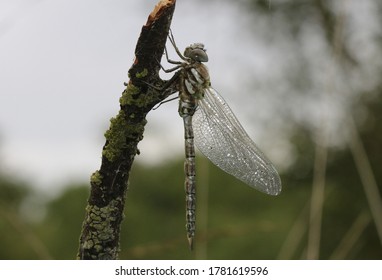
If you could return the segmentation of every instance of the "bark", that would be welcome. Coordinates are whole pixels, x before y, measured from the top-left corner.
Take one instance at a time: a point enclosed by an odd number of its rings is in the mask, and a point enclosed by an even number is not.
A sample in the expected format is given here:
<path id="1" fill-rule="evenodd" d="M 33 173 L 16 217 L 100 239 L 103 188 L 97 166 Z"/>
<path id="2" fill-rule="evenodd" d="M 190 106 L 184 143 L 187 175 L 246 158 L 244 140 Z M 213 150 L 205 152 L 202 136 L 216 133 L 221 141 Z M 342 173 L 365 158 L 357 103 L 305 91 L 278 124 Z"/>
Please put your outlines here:
<path id="1" fill-rule="evenodd" d="M 149 16 L 147 22 L 143 27 L 135 49 L 135 60 L 129 71 L 129 81 L 120 99 L 120 109 L 117 115 L 111 119 L 109 128 L 105 134 L 106 142 L 102 151 L 102 161 L 100 169 L 93 173 L 90 180 L 91 189 L 80 238 L 80 244 L 77 259 L 118 259 L 120 232 L 128 185 L 129 173 L 133 163 L 135 155 L 140 153 L 137 147 L 138 142 L 142 140 L 147 114 L 154 106 L 176 90 L 168 86 L 166 91 L 157 91 L 167 82 L 159 79 L 160 62 L 168 35 L 172 17 L 175 7 L 176 0 L 160 0 Z"/>

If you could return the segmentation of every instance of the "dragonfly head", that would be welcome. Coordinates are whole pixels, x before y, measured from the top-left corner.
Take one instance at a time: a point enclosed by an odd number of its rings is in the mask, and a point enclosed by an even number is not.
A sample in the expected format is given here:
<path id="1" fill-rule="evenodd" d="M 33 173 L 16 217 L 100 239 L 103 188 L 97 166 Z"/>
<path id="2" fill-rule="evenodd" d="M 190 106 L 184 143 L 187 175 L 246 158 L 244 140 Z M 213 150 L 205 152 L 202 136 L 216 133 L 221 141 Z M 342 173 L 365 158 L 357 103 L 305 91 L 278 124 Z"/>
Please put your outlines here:
<path id="1" fill-rule="evenodd" d="M 204 44 L 200 43 L 194 43 L 187 47 L 184 52 L 184 56 L 198 62 L 208 62 L 208 56 L 204 47 Z"/>

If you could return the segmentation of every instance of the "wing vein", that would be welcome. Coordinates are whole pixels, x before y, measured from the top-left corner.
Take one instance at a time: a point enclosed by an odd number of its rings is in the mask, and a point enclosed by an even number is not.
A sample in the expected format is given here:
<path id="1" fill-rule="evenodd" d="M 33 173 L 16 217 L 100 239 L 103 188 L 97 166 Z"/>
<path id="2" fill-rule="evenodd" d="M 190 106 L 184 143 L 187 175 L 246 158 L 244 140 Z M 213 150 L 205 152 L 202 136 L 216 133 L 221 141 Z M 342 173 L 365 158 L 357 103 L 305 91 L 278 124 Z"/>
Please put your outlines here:
<path id="1" fill-rule="evenodd" d="M 268 158 L 264 155 L 248 135 L 235 116 L 230 108 L 217 91 L 210 87 L 205 90 L 204 98 L 198 101 L 199 106 L 193 117 L 193 125 L 195 137 L 195 143 L 198 149 L 218 167 L 254 188 L 267 194 L 276 195 L 280 193 L 281 189 L 281 180 L 275 168 Z"/>

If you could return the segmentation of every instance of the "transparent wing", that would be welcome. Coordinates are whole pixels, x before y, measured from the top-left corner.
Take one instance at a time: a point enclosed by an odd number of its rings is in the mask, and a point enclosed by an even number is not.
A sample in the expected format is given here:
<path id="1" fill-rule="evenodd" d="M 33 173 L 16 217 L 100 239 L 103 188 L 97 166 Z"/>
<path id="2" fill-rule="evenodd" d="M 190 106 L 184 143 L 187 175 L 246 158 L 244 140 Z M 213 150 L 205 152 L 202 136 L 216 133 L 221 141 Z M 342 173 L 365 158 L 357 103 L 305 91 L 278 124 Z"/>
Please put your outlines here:
<path id="1" fill-rule="evenodd" d="M 272 195 L 276 195 L 280 193 L 281 189 L 281 181 L 276 169 L 250 138 L 241 125 L 223 98 L 211 87 L 206 89 L 204 98 L 198 101 L 199 106 L 193 117 L 194 141 L 199 150 L 218 167 L 254 188 L 265 193 Z"/>

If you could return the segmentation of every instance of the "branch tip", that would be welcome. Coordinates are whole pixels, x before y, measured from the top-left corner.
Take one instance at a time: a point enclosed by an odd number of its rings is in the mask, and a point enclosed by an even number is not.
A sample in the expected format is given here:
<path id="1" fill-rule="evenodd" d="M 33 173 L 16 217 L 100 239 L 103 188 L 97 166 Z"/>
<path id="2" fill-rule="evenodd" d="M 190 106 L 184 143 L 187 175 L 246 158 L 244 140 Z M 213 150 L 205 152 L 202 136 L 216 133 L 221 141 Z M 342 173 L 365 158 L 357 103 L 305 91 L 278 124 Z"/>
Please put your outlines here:
<path id="1" fill-rule="evenodd" d="M 155 6 L 153 11 L 151 12 L 145 25 L 146 26 L 148 26 L 152 24 L 156 19 L 160 17 L 164 10 L 167 9 L 172 6 L 175 5 L 176 1 L 177 0 L 160 0 L 156 6 Z"/>

